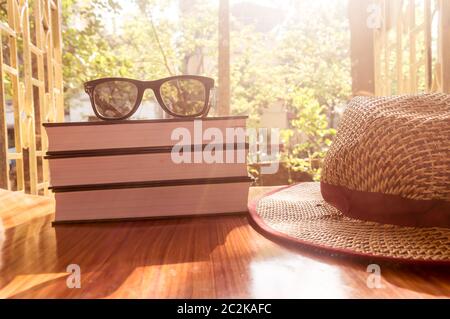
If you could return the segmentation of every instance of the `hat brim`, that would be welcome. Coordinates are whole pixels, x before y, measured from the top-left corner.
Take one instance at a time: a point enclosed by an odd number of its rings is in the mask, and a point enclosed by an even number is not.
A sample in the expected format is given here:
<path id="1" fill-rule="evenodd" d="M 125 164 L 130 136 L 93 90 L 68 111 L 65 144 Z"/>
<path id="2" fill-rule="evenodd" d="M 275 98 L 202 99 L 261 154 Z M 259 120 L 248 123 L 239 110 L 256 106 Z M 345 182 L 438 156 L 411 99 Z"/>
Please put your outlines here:
<path id="1" fill-rule="evenodd" d="M 450 229 L 433 227 L 421 228 L 390 225 L 364 221 L 347 217 L 324 200 L 320 191 L 320 183 L 303 183 L 279 189 L 263 196 L 249 204 L 250 216 L 256 226 L 265 234 L 292 243 L 302 246 L 326 251 L 335 254 L 348 255 L 376 260 L 392 261 L 406 263 L 442 265 L 450 265 Z"/>

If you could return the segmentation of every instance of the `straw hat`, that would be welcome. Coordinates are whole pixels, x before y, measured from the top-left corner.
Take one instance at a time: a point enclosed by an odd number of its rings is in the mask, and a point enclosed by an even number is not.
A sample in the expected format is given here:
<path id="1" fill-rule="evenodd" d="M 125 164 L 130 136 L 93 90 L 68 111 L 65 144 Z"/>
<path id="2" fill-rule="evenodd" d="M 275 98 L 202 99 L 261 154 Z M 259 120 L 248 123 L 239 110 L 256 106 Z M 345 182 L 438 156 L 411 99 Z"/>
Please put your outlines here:
<path id="1" fill-rule="evenodd" d="M 357 97 L 350 102 L 341 120 L 335 140 L 325 158 L 320 183 L 303 183 L 284 188 L 263 197 L 249 206 L 250 213 L 256 225 L 266 233 L 307 246 L 345 254 L 422 263 L 450 264 L 450 94 L 423 94 L 414 96 L 374 97 Z"/>

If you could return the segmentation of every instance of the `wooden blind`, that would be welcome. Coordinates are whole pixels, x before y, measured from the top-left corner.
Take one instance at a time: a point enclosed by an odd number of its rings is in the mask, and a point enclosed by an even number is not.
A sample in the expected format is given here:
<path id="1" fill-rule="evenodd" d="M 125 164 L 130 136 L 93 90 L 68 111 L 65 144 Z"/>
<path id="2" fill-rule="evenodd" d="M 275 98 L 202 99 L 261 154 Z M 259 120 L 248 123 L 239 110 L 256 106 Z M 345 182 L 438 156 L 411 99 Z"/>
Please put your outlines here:
<path id="1" fill-rule="evenodd" d="M 42 124 L 46 122 L 63 121 L 64 117 L 61 51 L 61 4 L 59 0 L 2 0 L 1 5 L 1 14 L 0 29 L 2 44 L 0 50 L 0 188 L 27 192 L 33 194 L 48 194 L 48 165 L 43 158 L 47 148 L 47 140 Z"/>
<path id="2" fill-rule="evenodd" d="M 412 94 L 422 92 L 450 92 L 450 1 L 446 0 L 374 0 L 380 7 L 382 26 L 374 31 L 375 69 L 375 90 L 377 95 L 387 95 L 408 93 Z"/>

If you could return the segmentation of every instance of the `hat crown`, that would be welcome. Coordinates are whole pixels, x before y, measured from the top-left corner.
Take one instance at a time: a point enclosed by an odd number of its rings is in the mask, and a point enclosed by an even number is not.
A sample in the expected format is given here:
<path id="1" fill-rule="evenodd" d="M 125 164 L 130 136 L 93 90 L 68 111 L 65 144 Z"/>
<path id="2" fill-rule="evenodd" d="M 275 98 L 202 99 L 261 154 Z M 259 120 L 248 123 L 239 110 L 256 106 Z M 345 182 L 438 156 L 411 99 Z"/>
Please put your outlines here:
<path id="1" fill-rule="evenodd" d="M 352 190 L 397 195 L 409 199 L 450 201 L 450 94 L 422 94 L 413 96 L 369 97 L 355 97 L 349 104 L 340 122 L 337 134 L 324 161 L 321 181 L 333 185 L 345 187 Z"/>

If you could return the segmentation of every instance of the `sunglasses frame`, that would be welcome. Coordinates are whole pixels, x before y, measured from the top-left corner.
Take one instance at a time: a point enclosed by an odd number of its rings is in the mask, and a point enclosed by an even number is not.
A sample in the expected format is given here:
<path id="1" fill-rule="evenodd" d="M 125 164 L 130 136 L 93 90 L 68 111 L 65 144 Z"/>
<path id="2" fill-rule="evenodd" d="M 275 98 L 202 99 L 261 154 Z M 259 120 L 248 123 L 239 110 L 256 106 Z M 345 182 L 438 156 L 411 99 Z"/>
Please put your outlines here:
<path id="1" fill-rule="evenodd" d="M 137 110 L 141 104 L 144 93 L 147 89 L 151 89 L 153 92 L 159 104 L 166 113 L 174 117 L 181 118 L 189 118 L 206 117 L 208 114 L 211 106 L 210 99 L 210 95 L 211 91 L 214 87 L 214 79 L 208 77 L 193 75 L 182 75 L 178 76 L 173 76 L 152 81 L 143 81 L 127 78 L 118 77 L 102 78 L 89 81 L 84 84 L 85 92 L 89 95 L 92 107 L 96 116 L 102 120 L 113 121 L 126 119 L 132 116 Z M 205 104 L 203 107 L 201 112 L 191 115 L 181 115 L 173 112 L 164 104 L 160 90 L 162 85 L 167 82 L 172 80 L 176 80 L 179 79 L 183 79 L 187 80 L 192 79 L 199 81 L 205 86 Z M 129 113 L 121 117 L 113 118 L 101 116 L 97 110 L 94 99 L 94 95 L 95 87 L 102 83 L 109 82 L 111 81 L 120 81 L 133 83 L 137 87 L 138 91 L 135 104 Z"/>

